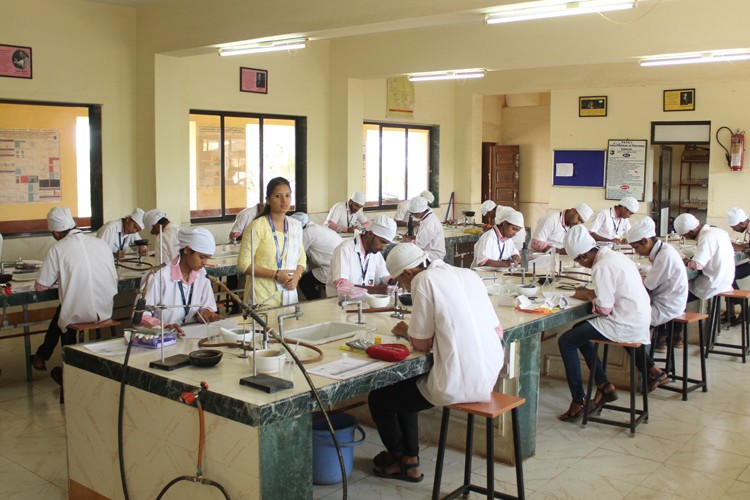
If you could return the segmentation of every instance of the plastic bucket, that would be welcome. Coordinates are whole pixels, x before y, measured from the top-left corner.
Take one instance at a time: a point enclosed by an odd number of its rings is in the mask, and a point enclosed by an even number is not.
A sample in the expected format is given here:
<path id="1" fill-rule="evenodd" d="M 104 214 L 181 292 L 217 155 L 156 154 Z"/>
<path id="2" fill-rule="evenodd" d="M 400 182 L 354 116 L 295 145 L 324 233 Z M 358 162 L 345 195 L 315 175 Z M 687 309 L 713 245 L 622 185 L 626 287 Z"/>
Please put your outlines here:
<path id="1" fill-rule="evenodd" d="M 341 470 L 337 452 L 325 418 L 320 414 L 315 414 L 313 418 L 313 483 L 321 485 L 342 483 Z M 355 418 L 349 414 L 341 413 L 329 416 L 343 457 L 347 479 L 351 475 L 353 468 L 353 456 L 354 448 L 365 441 L 365 432 L 357 423 Z M 361 433 L 361 438 L 355 441 L 354 437 L 355 429 Z"/>

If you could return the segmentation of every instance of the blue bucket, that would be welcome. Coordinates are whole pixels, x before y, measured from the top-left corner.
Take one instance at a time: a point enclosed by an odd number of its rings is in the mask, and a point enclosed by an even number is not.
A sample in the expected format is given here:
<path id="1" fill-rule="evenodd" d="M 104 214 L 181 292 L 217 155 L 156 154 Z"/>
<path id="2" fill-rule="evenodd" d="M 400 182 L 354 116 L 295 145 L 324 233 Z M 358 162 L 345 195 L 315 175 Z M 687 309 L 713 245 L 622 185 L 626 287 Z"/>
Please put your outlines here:
<path id="1" fill-rule="evenodd" d="M 322 414 L 316 413 L 313 417 L 313 482 L 320 485 L 337 484 L 342 482 L 341 469 L 336 449 L 326 421 Z M 365 432 L 357 423 L 355 418 L 348 414 L 342 413 L 329 416 L 343 457 L 347 478 L 351 476 L 353 468 L 353 448 L 363 443 L 365 439 Z M 358 440 L 354 440 L 355 429 L 359 431 L 362 437 Z"/>

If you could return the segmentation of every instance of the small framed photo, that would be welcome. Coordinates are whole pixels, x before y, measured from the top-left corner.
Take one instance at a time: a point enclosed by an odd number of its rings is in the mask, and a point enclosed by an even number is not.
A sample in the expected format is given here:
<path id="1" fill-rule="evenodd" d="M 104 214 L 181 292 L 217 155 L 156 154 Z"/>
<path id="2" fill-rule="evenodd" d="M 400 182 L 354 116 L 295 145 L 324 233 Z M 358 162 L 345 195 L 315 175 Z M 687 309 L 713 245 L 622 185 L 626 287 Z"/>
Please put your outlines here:
<path id="1" fill-rule="evenodd" d="M 244 92 L 268 94 L 268 71 L 260 69 L 241 67 L 240 70 L 240 91 Z"/>
<path id="2" fill-rule="evenodd" d="M 579 117 L 603 117 L 607 116 L 607 96 L 583 96 L 579 98 Z"/>
<path id="3" fill-rule="evenodd" d="M 0 77 L 24 78 L 28 79 L 32 79 L 32 51 L 31 47 L 7 45 L 0 45 Z"/>
<path id="4" fill-rule="evenodd" d="M 695 111 L 695 89 L 676 89 L 674 90 L 665 90 L 663 93 L 663 111 Z"/>

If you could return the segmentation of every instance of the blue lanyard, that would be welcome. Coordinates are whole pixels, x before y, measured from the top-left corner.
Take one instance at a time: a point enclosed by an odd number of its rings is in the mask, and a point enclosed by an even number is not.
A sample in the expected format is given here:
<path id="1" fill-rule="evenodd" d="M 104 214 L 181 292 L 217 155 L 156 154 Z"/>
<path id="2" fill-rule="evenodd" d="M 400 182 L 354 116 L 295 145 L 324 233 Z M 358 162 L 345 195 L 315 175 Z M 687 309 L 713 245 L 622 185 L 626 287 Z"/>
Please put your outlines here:
<path id="1" fill-rule="evenodd" d="M 506 242 L 501 247 L 500 242 L 500 234 L 499 230 L 496 225 L 495 228 L 495 232 L 497 240 L 497 244 L 500 251 L 500 255 L 498 259 L 499 260 L 503 260 L 503 257 L 504 249 L 507 243 L 507 239 Z"/>
<path id="2" fill-rule="evenodd" d="M 367 271 L 369 267 L 369 258 L 365 255 L 365 264 L 363 267 L 362 257 L 359 251 L 358 243 L 356 238 L 354 238 L 354 244 L 355 250 L 357 254 L 360 267 L 362 274 L 362 285 L 366 285 L 366 277 Z"/>
<path id="3" fill-rule="evenodd" d="M 182 284 L 182 281 L 178 281 L 178 286 L 180 291 L 182 302 L 184 306 L 185 318 L 186 320 L 189 313 L 190 307 L 189 307 L 192 301 L 193 290 L 193 286 L 191 283 L 189 290 L 189 294 L 187 300 L 185 296 L 184 291 Z"/>
<path id="4" fill-rule="evenodd" d="M 286 249 L 287 242 L 288 226 L 286 216 L 284 220 L 284 242 L 283 247 L 280 252 L 278 240 L 274 224 L 270 214 L 266 217 L 268 217 L 269 224 L 272 230 L 273 235 L 275 243 L 276 249 L 277 269 L 282 269 L 282 259 Z"/>
<path id="5" fill-rule="evenodd" d="M 617 236 L 619 229 L 620 226 L 622 222 L 622 218 L 621 218 L 619 223 L 617 224 L 615 224 L 615 220 L 614 216 L 611 216 L 611 220 L 612 220 L 615 231 L 614 237 L 618 237 Z M 612 214 L 613 209 L 610 209 Z"/>
<path id="6" fill-rule="evenodd" d="M 658 240 L 659 246 L 655 255 L 654 256 L 653 260 L 650 259 L 652 263 L 655 261 L 658 256 L 658 254 L 662 251 L 664 244 L 663 242 L 659 241 Z"/>
<path id="7" fill-rule="evenodd" d="M 122 233 L 120 232 L 118 232 L 119 248 L 120 251 L 124 250 L 123 249 L 123 244 Z"/>
<path id="8" fill-rule="evenodd" d="M 561 211 L 560 213 L 561 221 L 561 225 L 565 233 L 567 233 L 568 228 L 565 224 L 565 222 L 564 215 L 565 211 Z"/>

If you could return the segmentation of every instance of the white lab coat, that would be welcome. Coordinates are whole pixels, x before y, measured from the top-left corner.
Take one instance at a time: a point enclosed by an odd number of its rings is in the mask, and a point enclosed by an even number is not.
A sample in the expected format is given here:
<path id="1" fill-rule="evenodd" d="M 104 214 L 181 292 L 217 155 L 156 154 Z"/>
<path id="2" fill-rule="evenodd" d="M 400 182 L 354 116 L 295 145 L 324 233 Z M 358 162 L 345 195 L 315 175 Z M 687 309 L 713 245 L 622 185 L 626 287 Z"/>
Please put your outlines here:
<path id="1" fill-rule="evenodd" d="M 604 209 L 597 212 L 586 224 L 589 231 L 595 233 L 604 238 L 611 239 L 623 239 L 631 227 L 629 220 L 624 218 L 619 218 L 615 216 L 614 207 L 608 209 Z"/>
<path id="2" fill-rule="evenodd" d="M 414 243 L 428 254 L 429 260 L 442 260 L 446 254 L 446 250 L 444 236 L 444 231 L 441 223 L 437 216 L 429 209 L 420 221 L 415 237 Z"/>
<path id="3" fill-rule="evenodd" d="M 155 257 L 158 262 L 170 262 L 179 254 L 179 245 L 178 234 L 180 227 L 173 223 L 169 223 L 167 227 L 162 229 L 162 241 L 161 252 L 160 254 L 159 239 L 159 235 L 152 236 L 153 246 L 155 253 Z M 160 255 L 163 255 L 162 260 L 160 261 L 159 260 Z"/>
<path id="4" fill-rule="evenodd" d="M 322 283 L 327 283 L 333 253 L 336 248 L 342 243 L 343 239 L 334 231 L 324 226 L 318 225 L 309 221 L 303 230 L 303 244 L 308 257 L 307 264 L 316 279 Z"/>
<path id="5" fill-rule="evenodd" d="M 598 250 L 591 272 L 591 277 L 596 295 L 593 304 L 603 308 L 612 308 L 609 316 L 599 316 L 588 320 L 594 328 L 607 338 L 615 342 L 650 344 L 650 329 L 651 311 L 650 300 L 637 267 L 630 258 L 607 247 L 603 247 Z"/>
<path id="6" fill-rule="evenodd" d="M 557 249 L 564 248 L 563 241 L 568 229 L 564 224 L 564 211 L 548 213 L 541 217 L 532 233 L 532 241 L 537 240 Z"/>
<path id="7" fill-rule="evenodd" d="M 124 233 L 122 218 L 105 223 L 97 232 L 96 237 L 105 241 L 113 254 L 119 251 L 128 252 L 131 244 L 136 240 L 141 239 L 139 233 L 127 234 Z"/>
<path id="8" fill-rule="evenodd" d="M 237 232 L 242 236 L 246 227 L 256 218 L 257 214 L 257 206 L 252 206 L 244 209 L 237 214 L 234 222 L 230 230 L 230 234 Z"/>
<path id="9" fill-rule="evenodd" d="M 389 274 L 381 252 L 366 254 L 359 236 L 345 240 L 333 251 L 325 294 L 329 297 L 336 297 L 337 293 L 335 282 L 342 279 L 347 280 L 356 286 L 376 286 L 389 280 Z"/>
<path id="10" fill-rule="evenodd" d="M 498 320 L 481 278 L 472 271 L 451 266 L 440 260 L 431 261 L 428 268 L 417 275 L 412 282 L 411 290 L 413 301 L 412 315 L 409 322 L 408 335 L 414 339 L 433 339 L 433 366 L 429 373 L 418 379 L 417 386 L 423 396 L 431 403 L 436 406 L 467 402 L 487 402 L 503 366 L 504 352 L 497 334 Z"/>
<path id="11" fill-rule="evenodd" d="M 512 238 L 506 238 L 501 242 L 502 237 L 497 226 L 493 226 L 492 228 L 484 233 L 475 244 L 474 249 L 474 258 L 471 265 L 472 268 L 484 265 L 487 260 L 510 260 L 513 255 L 520 255 Z"/>
<path id="12" fill-rule="evenodd" d="M 686 270 L 679 252 L 673 247 L 661 241 L 656 241 L 648 259 L 652 262 L 652 266 L 644 280 L 644 284 L 649 293 L 651 300 L 651 326 L 656 326 L 664 324 L 685 312 L 688 292 L 688 283 Z"/>
<path id="13" fill-rule="evenodd" d="M 394 215 L 394 220 L 399 221 L 408 222 L 409 215 L 408 208 L 410 200 L 406 200 L 401 202 L 397 205 L 396 211 Z"/>
<path id="14" fill-rule="evenodd" d="M 73 229 L 62 239 L 54 243 L 45 257 L 36 282 L 48 288 L 58 282 L 61 307 L 58 324 L 64 331 L 69 324 L 94 322 L 111 318 L 114 295 L 118 292 L 117 277 L 112 252 L 104 241 L 85 235 L 78 229 Z"/>
<path id="15" fill-rule="evenodd" d="M 728 233 L 722 229 L 704 224 L 698 235 L 695 251 L 691 260 L 703 266 L 702 273 L 692 281 L 690 288 L 693 294 L 702 299 L 710 299 L 719 293 L 731 290 L 735 274 L 735 267 L 734 250 Z"/>
<path id="16" fill-rule="evenodd" d="M 334 223 L 342 230 L 353 226 L 356 222 L 359 227 L 363 227 L 368 223 L 368 219 L 365 215 L 363 209 L 361 209 L 354 214 L 349 214 L 348 202 L 338 202 L 332 206 L 326 219 L 326 225 L 329 221 Z"/>

